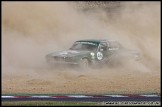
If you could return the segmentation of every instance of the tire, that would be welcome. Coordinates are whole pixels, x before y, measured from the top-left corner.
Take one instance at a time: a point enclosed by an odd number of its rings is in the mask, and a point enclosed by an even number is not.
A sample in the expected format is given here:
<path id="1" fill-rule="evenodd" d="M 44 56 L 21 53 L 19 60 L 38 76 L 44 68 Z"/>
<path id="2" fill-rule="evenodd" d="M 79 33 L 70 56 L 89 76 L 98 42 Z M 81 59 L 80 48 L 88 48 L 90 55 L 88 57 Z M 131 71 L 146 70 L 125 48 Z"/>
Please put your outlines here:
<path id="1" fill-rule="evenodd" d="M 85 58 L 84 58 L 83 59 L 82 58 L 80 62 L 80 66 L 82 69 L 86 69 L 89 68 L 89 60 Z"/>
<path id="2" fill-rule="evenodd" d="M 56 64 L 52 62 L 51 63 L 51 59 L 47 59 L 47 64 L 50 69 L 54 69 L 58 68 L 57 64 Z"/>

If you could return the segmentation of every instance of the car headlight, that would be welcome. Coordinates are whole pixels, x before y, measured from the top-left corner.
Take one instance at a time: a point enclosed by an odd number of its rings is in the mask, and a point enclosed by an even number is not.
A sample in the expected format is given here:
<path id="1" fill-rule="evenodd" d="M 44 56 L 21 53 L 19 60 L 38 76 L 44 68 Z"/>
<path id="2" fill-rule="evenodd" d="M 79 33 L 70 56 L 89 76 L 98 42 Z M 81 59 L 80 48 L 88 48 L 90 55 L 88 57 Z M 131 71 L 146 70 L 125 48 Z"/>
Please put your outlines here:
<path id="1" fill-rule="evenodd" d="M 95 60 L 95 53 L 91 52 L 90 54 L 93 60 L 94 58 Z"/>

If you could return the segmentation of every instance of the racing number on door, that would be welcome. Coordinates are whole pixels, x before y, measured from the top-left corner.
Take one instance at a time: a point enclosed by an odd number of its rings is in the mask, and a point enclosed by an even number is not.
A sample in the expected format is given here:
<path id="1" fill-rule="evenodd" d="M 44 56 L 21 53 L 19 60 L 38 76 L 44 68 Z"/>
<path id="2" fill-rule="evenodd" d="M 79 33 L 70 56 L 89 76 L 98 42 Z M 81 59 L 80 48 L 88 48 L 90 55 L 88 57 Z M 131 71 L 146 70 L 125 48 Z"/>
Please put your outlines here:
<path id="1" fill-rule="evenodd" d="M 97 59 L 99 60 L 103 60 L 104 59 L 107 52 L 107 43 L 105 42 L 101 42 L 103 43 L 100 43 L 98 52 L 97 53 Z"/>
<path id="2" fill-rule="evenodd" d="M 98 60 L 102 60 L 103 58 L 103 54 L 101 52 L 97 52 L 97 56 Z"/>

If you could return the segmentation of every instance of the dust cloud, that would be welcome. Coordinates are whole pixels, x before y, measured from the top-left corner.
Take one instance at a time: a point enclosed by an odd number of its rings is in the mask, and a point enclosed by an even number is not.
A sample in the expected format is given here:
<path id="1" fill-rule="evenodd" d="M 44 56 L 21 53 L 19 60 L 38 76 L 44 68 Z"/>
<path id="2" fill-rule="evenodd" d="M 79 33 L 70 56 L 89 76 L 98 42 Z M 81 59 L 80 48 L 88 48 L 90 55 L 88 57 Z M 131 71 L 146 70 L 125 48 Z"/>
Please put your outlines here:
<path id="1" fill-rule="evenodd" d="M 2 2 L 2 76 L 3 74 L 2 83 L 2 93 L 20 93 L 24 92 L 29 93 L 44 93 L 42 92 L 51 93 L 95 93 L 118 92 L 129 93 L 149 92 L 160 92 L 160 19 L 160 2 L 121 2 L 119 6 L 108 8 L 96 7 L 85 10 L 75 7 L 77 2 Z M 127 62 L 121 67 L 92 69 L 82 72 L 72 69 L 63 68 L 58 70 L 48 68 L 47 64 L 45 60 L 45 55 L 52 52 L 68 49 L 73 43 L 75 41 L 80 39 L 111 39 L 119 41 L 125 47 L 129 49 L 138 50 L 142 56 L 142 60 L 139 62 Z M 130 84 L 126 85 L 127 81 L 132 81 L 135 85 Z M 18 88 L 16 87 L 21 84 L 22 88 Z M 52 86 L 57 86 L 53 90 Z M 148 85 L 146 88 L 143 84 Z M 96 88 L 98 87 L 103 87 L 100 89 Z M 140 83 L 142 80 L 144 84 Z M 79 85 L 80 91 L 78 88 Z"/>

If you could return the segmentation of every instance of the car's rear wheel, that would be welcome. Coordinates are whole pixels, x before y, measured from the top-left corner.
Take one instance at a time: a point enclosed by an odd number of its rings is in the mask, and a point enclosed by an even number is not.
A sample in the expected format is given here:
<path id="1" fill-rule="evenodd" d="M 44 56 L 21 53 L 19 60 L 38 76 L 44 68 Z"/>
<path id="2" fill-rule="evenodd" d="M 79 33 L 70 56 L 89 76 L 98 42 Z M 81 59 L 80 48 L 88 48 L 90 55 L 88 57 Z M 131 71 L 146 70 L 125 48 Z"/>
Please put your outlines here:
<path id="1" fill-rule="evenodd" d="M 80 63 L 80 67 L 83 69 L 85 69 L 89 67 L 89 63 L 88 59 L 84 58 L 82 59 L 81 59 Z"/>

